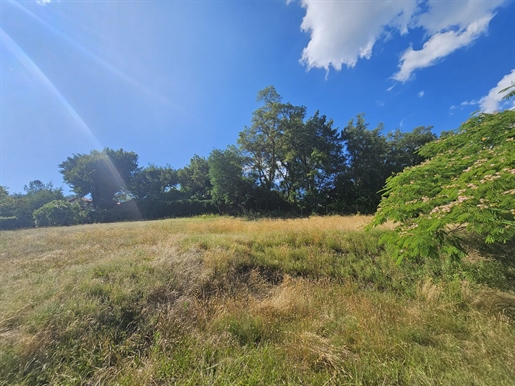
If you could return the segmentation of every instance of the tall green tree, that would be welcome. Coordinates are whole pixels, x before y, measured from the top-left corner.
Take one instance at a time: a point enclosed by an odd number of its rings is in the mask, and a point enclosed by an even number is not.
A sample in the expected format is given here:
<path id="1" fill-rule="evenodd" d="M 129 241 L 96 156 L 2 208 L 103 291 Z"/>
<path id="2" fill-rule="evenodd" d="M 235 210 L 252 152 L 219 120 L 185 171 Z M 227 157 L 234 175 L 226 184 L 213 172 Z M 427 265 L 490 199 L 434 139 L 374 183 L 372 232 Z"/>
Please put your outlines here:
<path id="1" fill-rule="evenodd" d="M 115 195 L 119 193 L 128 192 L 133 177 L 138 167 L 138 157 L 136 153 L 132 152 L 127 152 L 122 149 L 116 150 L 105 148 L 102 151 L 94 150 L 87 154 L 75 154 L 59 165 L 60 171 L 63 175 L 64 180 L 78 196 L 83 197 L 89 194 L 91 195 L 93 206 L 98 209 L 109 209 L 114 207 L 116 203 L 115 199 Z"/>
<path id="2" fill-rule="evenodd" d="M 433 126 L 420 126 L 415 128 L 410 132 L 402 132 L 398 129 L 394 132 L 389 134 L 387 137 L 388 150 L 387 155 L 387 166 L 389 174 L 401 172 L 405 168 L 419 164 L 426 160 L 426 157 L 422 156 L 419 151 L 424 145 L 437 139 L 436 135 L 431 131 Z"/>
<path id="3" fill-rule="evenodd" d="M 314 116 L 310 118 L 305 122 L 287 126 L 285 130 L 284 143 L 284 158 L 282 162 L 283 168 L 286 172 L 282 183 L 288 184 L 288 191 L 290 200 L 308 210 L 315 210 L 319 206 L 329 205 L 328 199 L 335 186 L 336 177 L 344 167 L 344 158 L 342 152 L 342 143 L 338 129 L 332 127 L 333 122 L 317 111 Z"/>
<path id="4" fill-rule="evenodd" d="M 180 186 L 180 190 L 185 193 L 188 198 L 200 200 L 209 200 L 211 197 L 211 191 L 212 187 L 209 174 L 209 167 L 208 160 L 195 154 L 191 159 L 188 165 L 178 171 L 178 179 Z"/>
<path id="5" fill-rule="evenodd" d="M 268 191 L 279 189 L 280 183 L 283 180 L 283 188 L 288 196 L 289 185 L 285 181 L 287 170 L 284 169 L 285 153 L 284 133 L 287 128 L 293 125 L 301 124 L 305 114 L 305 107 L 282 103 L 282 98 L 272 85 L 258 92 L 257 101 L 262 102 L 263 106 L 254 111 L 251 126 L 244 129 L 239 135 L 238 143 L 243 153 L 246 157 L 250 175 L 258 181 L 259 186 L 263 187 Z"/>
<path id="6" fill-rule="evenodd" d="M 341 137 L 344 142 L 346 163 L 345 171 L 339 177 L 339 199 L 348 212 L 374 213 L 381 198 L 380 192 L 388 175 L 387 160 L 388 146 L 386 138 L 382 133 L 384 125 L 380 124 L 374 129 L 369 130 L 363 114 L 359 114 L 355 120 L 351 120 L 341 133 Z"/>
<path id="7" fill-rule="evenodd" d="M 216 149 L 212 151 L 208 159 L 209 165 L 209 174 L 212 187 L 212 198 L 218 206 L 221 212 L 225 212 L 240 211 L 245 209 L 250 192 L 252 188 L 252 181 L 244 175 L 244 159 L 235 147 L 229 147 L 225 150 L 220 150 Z"/>

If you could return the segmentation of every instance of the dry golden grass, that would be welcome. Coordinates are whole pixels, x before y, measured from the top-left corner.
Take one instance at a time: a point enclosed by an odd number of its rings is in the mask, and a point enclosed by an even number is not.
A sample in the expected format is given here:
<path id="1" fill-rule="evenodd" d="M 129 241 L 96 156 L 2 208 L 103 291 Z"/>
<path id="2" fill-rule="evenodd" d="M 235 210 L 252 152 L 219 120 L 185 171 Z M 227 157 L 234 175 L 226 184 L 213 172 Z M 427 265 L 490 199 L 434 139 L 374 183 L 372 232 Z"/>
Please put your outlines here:
<path id="1" fill-rule="evenodd" d="M 249 220 L 238 218 L 223 217 L 221 218 L 211 218 L 201 221 L 192 221 L 185 224 L 184 231 L 190 233 L 219 233 L 242 234 L 250 234 L 255 235 L 279 232 L 284 234 L 292 232 L 316 232 L 337 231 L 341 232 L 363 230 L 365 226 L 371 222 L 372 216 L 355 215 L 357 216 L 317 216 L 299 219 L 271 219 Z M 391 227 L 387 224 L 382 227 Z"/>
<path id="2" fill-rule="evenodd" d="M 361 230 L 371 219 L 365 216 L 343 217 L 336 216 L 291 220 L 251 220 L 211 217 L 0 232 L 0 363 L 0 384 L 110 384 L 133 385 L 177 384 L 204 385 L 261 384 L 396 384 L 400 385 L 457 384 L 508 385 L 515 384 L 515 332 L 513 327 L 515 296 L 508 291 L 474 281 L 475 268 L 443 268 L 436 262 L 397 266 L 377 244 L 378 231 L 367 234 Z M 480 259 L 491 276 L 503 274 L 490 259 Z"/>

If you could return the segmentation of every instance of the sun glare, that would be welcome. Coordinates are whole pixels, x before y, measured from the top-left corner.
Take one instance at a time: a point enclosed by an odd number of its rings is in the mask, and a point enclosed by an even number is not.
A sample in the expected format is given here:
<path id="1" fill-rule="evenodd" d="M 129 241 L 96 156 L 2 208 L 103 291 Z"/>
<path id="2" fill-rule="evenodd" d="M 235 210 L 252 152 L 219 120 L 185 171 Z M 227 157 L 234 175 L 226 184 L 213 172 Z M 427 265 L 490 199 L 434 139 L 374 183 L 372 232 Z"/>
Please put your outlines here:
<path id="1" fill-rule="evenodd" d="M 22 48 L 0 27 L 0 40 L 4 45 L 30 74 L 35 79 L 51 94 L 55 97 L 70 116 L 80 130 L 92 145 L 96 148 L 101 148 L 102 146 L 90 128 L 59 90 Z M 113 178 L 125 189 L 126 185 L 113 163 L 109 160 L 107 166 Z"/>
<path id="2" fill-rule="evenodd" d="M 50 31 L 69 43 L 83 55 L 108 71 L 119 79 L 125 82 L 139 91 L 137 92 L 144 94 L 159 103 L 171 107 L 175 107 L 170 100 L 159 94 L 153 91 L 133 78 L 121 71 L 119 69 L 90 51 L 65 34 L 57 28 L 53 26 L 29 10 L 24 6 L 13 0 L 9 0 L 9 3 L 13 5 L 21 11 L 42 25 Z"/>

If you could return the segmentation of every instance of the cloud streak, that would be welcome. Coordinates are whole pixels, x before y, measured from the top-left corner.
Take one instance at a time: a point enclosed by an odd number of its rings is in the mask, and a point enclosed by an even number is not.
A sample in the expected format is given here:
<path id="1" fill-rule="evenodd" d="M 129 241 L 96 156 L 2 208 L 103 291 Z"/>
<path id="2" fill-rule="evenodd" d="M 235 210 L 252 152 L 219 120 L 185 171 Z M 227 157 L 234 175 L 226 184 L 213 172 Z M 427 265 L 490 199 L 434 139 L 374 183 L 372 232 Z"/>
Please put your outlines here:
<path id="1" fill-rule="evenodd" d="M 400 60 L 399 71 L 393 75 L 393 79 L 401 82 L 405 82 L 410 79 L 415 70 L 431 66 L 435 64 L 440 60 L 458 49 L 467 46 L 481 35 L 486 32 L 489 23 L 493 15 L 489 15 L 472 23 L 463 31 L 449 31 L 435 34 L 426 42 L 421 50 L 414 50 L 410 47 L 407 51 L 404 52 Z"/>

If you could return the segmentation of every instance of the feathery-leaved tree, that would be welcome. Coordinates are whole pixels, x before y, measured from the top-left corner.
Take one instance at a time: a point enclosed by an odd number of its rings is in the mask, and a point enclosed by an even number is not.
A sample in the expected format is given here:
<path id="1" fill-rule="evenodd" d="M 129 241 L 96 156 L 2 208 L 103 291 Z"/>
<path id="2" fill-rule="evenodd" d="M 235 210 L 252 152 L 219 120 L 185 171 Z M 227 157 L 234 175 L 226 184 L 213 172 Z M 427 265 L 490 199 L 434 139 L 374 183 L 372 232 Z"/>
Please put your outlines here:
<path id="1" fill-rule="evenodd" d="M 402 173 L 388 179 L 381 203 L 372 224 L 379 225 L 389 220 L 394 222 L 396 231 L 383 235 L 383 242 L 394 245 L 397 259 L 410 258 L 448 256 L 455 259 L 465 256 L 461 241 L 462 230 L 479 235 L 486 243 L 505 242 L 515 237 L 515 110 L 494 114 L 480 114 L 471 118 L 456 131 L 447 134 L 439 140 L 426 144 L 419 153 L 429 159 L 419 165 L 405 169 Z"/>

